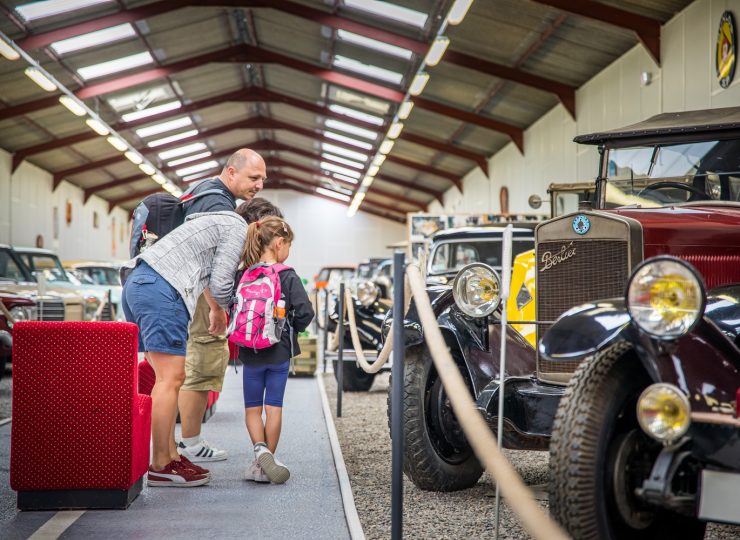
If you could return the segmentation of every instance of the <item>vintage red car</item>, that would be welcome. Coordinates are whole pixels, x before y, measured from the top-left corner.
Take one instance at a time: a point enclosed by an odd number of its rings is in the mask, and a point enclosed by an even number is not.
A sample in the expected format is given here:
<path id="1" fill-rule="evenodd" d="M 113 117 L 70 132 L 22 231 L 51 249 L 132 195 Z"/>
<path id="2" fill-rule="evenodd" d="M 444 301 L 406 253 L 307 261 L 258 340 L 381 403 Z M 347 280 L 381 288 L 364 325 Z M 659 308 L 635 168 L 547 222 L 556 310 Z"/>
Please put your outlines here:
<path id="1" fill-rule="evenodd" d="M 12 361 L 12 331 L 14 323 L 21 320 L 36 320 L 37 316 L 35 300 L 9 292 L 3 291 L 0 287 L 0 302 L 3 304 L 0 307 L 0 379 L 4 376 L 7 363 Z"/>

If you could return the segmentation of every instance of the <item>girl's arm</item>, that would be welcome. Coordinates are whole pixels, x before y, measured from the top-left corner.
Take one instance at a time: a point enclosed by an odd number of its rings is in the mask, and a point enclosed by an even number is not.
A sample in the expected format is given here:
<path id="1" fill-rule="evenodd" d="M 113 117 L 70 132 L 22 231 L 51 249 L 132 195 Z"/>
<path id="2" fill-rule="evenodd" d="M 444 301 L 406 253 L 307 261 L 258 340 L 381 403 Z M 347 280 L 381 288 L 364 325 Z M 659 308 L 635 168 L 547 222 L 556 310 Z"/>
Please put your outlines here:
<path id="1" fill-rule="evenodd" d="M 222 233 L 213 259 L 209 284 L 208 288 L 214 300 L 224 309 L 228 309 L 233 289 L 234 277 L 240 261 L 246 239 L 247 226 L 243 219 L 235 220 L 226 227 L 222 227 Z"/>
<path id="2" fill-rule="evenodd" d="M 288 302 L 288 309 L 293 312 L 292 325 L 297 333 L 306 329 L 315 316 L 314 310 L 300 279 L 293 270 L 289 270 L 288 283 L 288 295 L 286 295 Z"/>

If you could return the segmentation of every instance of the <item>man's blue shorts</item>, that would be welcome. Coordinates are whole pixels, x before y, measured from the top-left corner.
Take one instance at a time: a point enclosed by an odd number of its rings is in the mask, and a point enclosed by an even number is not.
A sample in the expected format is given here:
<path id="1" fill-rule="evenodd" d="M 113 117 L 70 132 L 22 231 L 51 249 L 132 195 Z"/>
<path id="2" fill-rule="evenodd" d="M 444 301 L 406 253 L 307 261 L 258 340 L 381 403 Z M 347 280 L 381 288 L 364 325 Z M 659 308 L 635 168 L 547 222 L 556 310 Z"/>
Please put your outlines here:
<path id="1" fill-rule="evenodd" d="M 158 352 L 181 356 L 185 356 L 190 317 L 183 300 L 175 288 L 145 262 L 141 261 L 131 273 L 124 285 L 122 295 L 122 306 L 127 321 L 137 324 L 139 328 L 139 352 Z"/>

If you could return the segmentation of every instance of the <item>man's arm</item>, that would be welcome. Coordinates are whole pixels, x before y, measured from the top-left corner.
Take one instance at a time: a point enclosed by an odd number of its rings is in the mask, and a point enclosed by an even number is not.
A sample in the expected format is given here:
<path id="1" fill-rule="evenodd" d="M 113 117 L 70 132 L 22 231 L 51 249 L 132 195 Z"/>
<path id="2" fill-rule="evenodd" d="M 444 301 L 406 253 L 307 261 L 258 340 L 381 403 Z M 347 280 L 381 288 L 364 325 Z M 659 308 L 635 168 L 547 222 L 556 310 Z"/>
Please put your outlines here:
<path id="1" fill-rule="evenodd" d="M 227 324 L 227 318 L 225 310 L 214 300 L 208 288 L 206 288 L 203 293 L 210 309 L 209 318 L 209 325 L 208 332 L 212 335 L 222 335 L 225 333 Z"/>

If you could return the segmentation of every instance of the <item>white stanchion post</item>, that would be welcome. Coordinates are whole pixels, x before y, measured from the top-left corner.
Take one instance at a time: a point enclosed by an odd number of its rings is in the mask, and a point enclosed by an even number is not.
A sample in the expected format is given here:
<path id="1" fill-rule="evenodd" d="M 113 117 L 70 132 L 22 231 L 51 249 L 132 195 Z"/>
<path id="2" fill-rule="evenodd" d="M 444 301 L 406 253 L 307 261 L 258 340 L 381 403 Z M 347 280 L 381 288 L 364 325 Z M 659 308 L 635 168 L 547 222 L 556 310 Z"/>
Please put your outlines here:
<path id="1" fill-rule="evenodd" d="M 503 435 L 504 403 L 504 393 L 506 358 L 507 305 L 509 293 L 511 277 L 512 255 L 512 244 L 513 228 L 511 224 L 504 229 L 502 241 L 501 312 L 501 333 L 500 356 L 499 386 L 498 391 L 498 410 L 497 437 L 499 449 L 502 449 Z M 495 538 L 498 539 L 499 535 L 500 513 L 500 491 L 499 482 L 496 482 Z"/>

